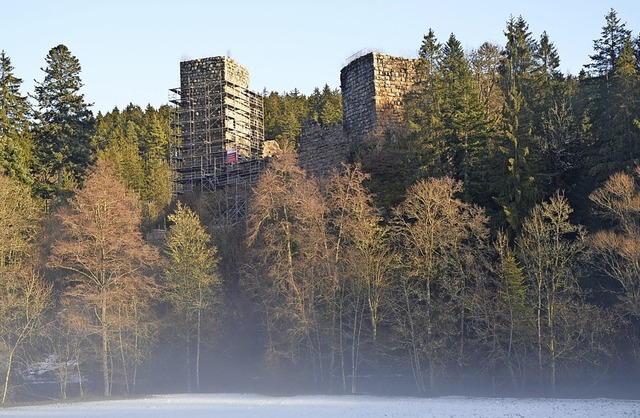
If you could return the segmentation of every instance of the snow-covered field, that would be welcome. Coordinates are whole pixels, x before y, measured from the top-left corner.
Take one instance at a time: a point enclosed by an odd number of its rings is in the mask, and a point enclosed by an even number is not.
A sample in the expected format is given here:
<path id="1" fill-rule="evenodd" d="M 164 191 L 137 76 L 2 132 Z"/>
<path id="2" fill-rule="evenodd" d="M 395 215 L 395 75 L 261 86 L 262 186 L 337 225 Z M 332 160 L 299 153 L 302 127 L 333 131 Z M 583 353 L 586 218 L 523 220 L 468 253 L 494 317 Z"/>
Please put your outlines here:
<path id="1" fill-rule="evenodd" d="M 506 418 L 567 417 L 640 417 L 640 401 L 604 399 L 577 400 L 567 399 L 503 399 L 456 397 L 425 398 L 350 396 L 333 397 L 321 396 L 270 397 L 257 395 L 233 394 L 213 394 L 209 395 L 166 395 L 135 399 L 0 408 L 0 417 L 95 418 L 110 417 L 127 418 L 212 417 L 235 418 L 255 417 L 266 418 L 302 418 L 403 417 L 476 417 Z"/>

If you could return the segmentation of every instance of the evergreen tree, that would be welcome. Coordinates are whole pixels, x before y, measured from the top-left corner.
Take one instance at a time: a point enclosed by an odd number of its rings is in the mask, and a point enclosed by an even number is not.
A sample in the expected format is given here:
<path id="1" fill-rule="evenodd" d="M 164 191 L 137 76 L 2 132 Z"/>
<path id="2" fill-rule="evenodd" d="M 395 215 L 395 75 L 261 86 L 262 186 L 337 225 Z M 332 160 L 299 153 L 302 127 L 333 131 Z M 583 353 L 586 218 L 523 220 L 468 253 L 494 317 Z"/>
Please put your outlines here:
<path id="1" fill-rule="evenodd" d="M 592 94 L 589 106 L 589 115 L 593 125 L 594 142 L 589 151 L 589 173 L 597 184 L 601 184 L 613 173 L 633 168 L 640 160 L 640 123 L 638 123 L 638 115 L 640 111 L 640 75 L 634 52 L 631 38 L 627 37 L 618 53 L 612 72 L 607 73 L 605 78 L 591 78 L 584 89 L 591 88 Z"/>
<path id="2" fill-rule="evenodd" d="M 410 169 L 417 172 L 407 178 L 407 186 L 417 178 L 432 176 L 442 176 L 448 174 L 446 163 L 446 145 L 443 141 L 443 137 L 438 135 L 441 129 L 440 100 L 438 89 L 438 80 L 443 46 L 438 41 L 433 30 L 429 29 L 428 33 L 424 37 L 419 52 L 416 67 L 416 81 L 411 92 L 406 96 L 406 117 L 409 133 L 408 143 L 409 159 L 412 163 Z"/>
<path id="3" fill-rule="evenodd" d="M 610 76 L 616 69 L 618 58 L 619 58 L 627 40 L 630 39 L 631 31 L 625 28 L 626 23 L 621 23 L 616 11 L 612 8 L 605 17 L 605 26 L 602 26 L 601 37 L 593 41 L 594 47 L 594 55 L 590 55 L 591 63 L 585 66 L 595 75 L 604 76 Z"/>
<path id="4" fill-rule="evenodd" d="M 640 34 L 635 38 L 634 43 L 634 54 L 636 62 L 636 68 L 639 74 L 640 72 Z"/>
<path id="5" fill-rule="evenodd" d="M 162 126 L 162 124 L 156 110 L 152 106 L 147 106 L 144 113 L 144 123 L 145 132 L 142 136 L 140 146 L 141 153 L 145 161 L 149 161 L 155 159 L 166 159 L 168 151 L 169 138 Z"/>
<path id="6" fill-rule="evenodd" d="M 37 191 L 43 198 L 50 199 L 64 194 L 82 182 L 84 174 L 94 157 L 94 152 L 91 140 L 94 124 L 94 117 L 80 90 L 83 85 L 80 77 L 81 65 L 65 45 L 58 45 L 50 50 L 46 58 L 45 76 L 43 81 L 35 85 L 35 97 L 37 101 L 35 139 L 35 147 L 37 163 L 35 169 L 37 175 L 36 185 Z"/>
<path id="7" fill-rule="evenodd" d="M 487 129 L 488 124 L 479 100 L 479 94 L 474 83 L 471 68 L 460 43 L 452 33 L 443 49 L 443 56 L 440 65 L 440 73 L 438 91 L 440 99 L 440 110 L 442 125 L 440 133 L 443 137 L 442 143 L 446 146 L 446 160 L 442 162 L 448 165 L 449 174 L 462 181 L 465 185 L 466 192 L 476 196 L 480 192 L 477 188 L 482 169 L 479 165 L 481 154 L 486 149 Z"/>
<path id="8" fill-rule="evenodd" d="M 196 390 L 200 390 L 200 364 L 202 346 L 207 334 L 205 325 L 211 322 L 211 318 L 215 312 L 216 300 L 219 295 L 221 280 L 217 271 L 217 248 L 211 245 L 211 237 L 201 223 L 200 218 L 188 207 L 179 204 L 176 210 L 168 219 L 173 223 L 166 241 L 166 253 L 169 259 L 169 263 L 165 270 L 165 286 L 167 290 L 167 298 L 175 311 L 180 329 L 184 334 L 184 339 L 187 356 L 187 375 L 190 376 L 191 369 L 190 346 L 195 347 L 195 360 L 194 365 Z M 191 377 L 187 383 L 191 390 Z"/>
<path id="9" fill-rule="evenodd" d="M 332 91 L 326 83 L 322 91 L 321 100 L 321 105 L 319 111 L 319 121 L 322 126 L 330 126 L 338 124 L 342 122 L 343 115 L 342 114 L 342 98 L 338 89 Z"/>
<path id="10" fill-rule="evenodd" d="M 534 113 L 532 107 L 536 90 L 533 76 L 536 66 L 535 53 L 537 46 L 529 31 L 527 23 L 521 16 L 517 19 L 511 17 L 507 24 L 505 35 L 507 39 L 501 70 L 502 86 L 506 98 L 503 121 L 503 136 L 500 141 L 499 148 L 507 162 L 502 166 L 507 169 L 504 171 L 496 200 L 502 206 L 507 223 L 514 230 L 519 230 L 522 220 L 538 199 L 539 192 L 536 185 L 535 146 L 533 131 Z"/>
<path id="11" fill-rule="evenodd" d="M 0 54 L 0 172 L 23 183 L 31 183 L 32 179 L 29 170 L 31 162 L 32 144 L 29 122 L 30 106 L 26 97 L 19 94 L 22 81 L 13 74 L 13 67 L 10 59 L 3 50 Z"/>

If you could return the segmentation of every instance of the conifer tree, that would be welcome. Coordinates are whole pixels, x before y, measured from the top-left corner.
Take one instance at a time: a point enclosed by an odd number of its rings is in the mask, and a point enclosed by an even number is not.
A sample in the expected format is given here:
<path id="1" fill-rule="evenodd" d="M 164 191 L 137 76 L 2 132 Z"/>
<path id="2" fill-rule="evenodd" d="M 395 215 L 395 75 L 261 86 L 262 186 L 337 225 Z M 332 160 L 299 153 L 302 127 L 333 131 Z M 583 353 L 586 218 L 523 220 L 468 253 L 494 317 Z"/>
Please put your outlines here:
<path id="1" fill-rule="evenodd" d="M 482 169 L 479 165 L 482 152 L 486 150 L 487 129 L 488 124 L 479 101 L 479 94 L 474 83 L 471 68 L 460 43 L 452 33 L 443 48 L 443 56 L 440 65 L 440 73 L 438 91 L 440 99 L 440 106 L 442 126 L 441 133 L 446 149 L 445 153 L 448 157 L 442 162 L 449 166 L 449 174 L 464 182 L 467 194 L 475 195 L 479 193 L 478 186 Z"/>
<path id="2" fill-rule="evenodd" d="M 503 90 L 506 98 L 504 110 L 503 127 L 503 136 L 500 141 L 499 148 L 506 160 L 503 166 L 506 170 L 503 174 L 496 201 L 502 206 L 507 223 L 515 231 L 519 230 L 523 218 L 538 199 L 538 192 L 536 184 L 535 145 L 533 135 L 533 125 L 534 113 L 531 106 L 536 90 L 532 81 L 535 65 L 534 54 L 537 48 L 536 43 L 528 29 L 528 24 L 521 16 L 516 19 L 511 17 L 507 24 L 505 35 L 507 39 L 501 70 Z"/>
<path id="3" fill-rule="evenodd" d="M 425 176 L 440 176 L 448 174 L 447 165 L 443 161 L 447 160 L 442 136 L 437 136 L 441 129 L 440 100 L 438 89 L 438 81 L 443 45 L 439 43 L 433 30 L 429 29 L 428 33 L 424 37 L 419 52 L 416 67 L 416 80 L 412 89 L 405 98 L 406 106 L 406 118 L 409 134 L 407 147 L 410 154 L 408 158 L 413 163 L 411 169 L 417 172 L 414 176 L 410 176 L 406 183 L 411 184 L 415 179 Z"/>
<path id="4" fill-rule="evenodd" d="M 166 253 L 169 259 L 168 265 L 165 271 L 165 285 L 167 292 L 167 298 L 172 305 L 178 318 L 179 327 L 184 334 L 187 356 L 188 386 L 191 390 L 191 366 L 190 351 L 192 345 L 195 349 L 195 357 L 193 369 L 195 370 L 195 389 L 200 391 L 200 382 L 201 354 L 203 342 L 207 337 L 206 324 L 211 322 L 210 318 L 215 316 L 215 309 L 219 294 L 221 279 L 217 271 L 217 248 L 211 245 L 211 237 L 202 224 L 199 217 L 190 208 L 179 203 L 175 212 L 169 216 L 169 220 L 172 224 L 166 243 Z"/>
<path id="5" fill-rule="evenodd" d="M 605 17 L 605 26 L 602 26 L 601 37 L 593 41 L 594 49 L 594 54 L 589 57 L 593 61 L 586 66 L 594 75 L 605 76 L 609 76 L 616 70 L 618 58 L 619 58 L 626 42 L 631 37 L 631 31 L 625 28 L 626 23 L 622 23 L 615 10 L 612 7 Z"/>
<path id="6" fill-rule="evenodd" d="M 589 152 L 589 173 L 597 184 L 601 184 L 609 176 L 616 172 L 633 168 L 640 158 L 640 123 L 638 123 L 638 112 L 640 112 L 640 75 L 634 53 L 632 39 L 627 35 L 620 48 L 616 52 L 617 56 L 612 68 L 604 78 L 595 78 L 590 80 L 590 84 L 594 85 L 589 111 L 590 120 L 593 124 L 594 143 Z"/>
<path id="7" fill-rule="evenodd" d="M 51 49 L 46 58 L 45 76 L 42 82 L 37 83 L 35 88 L 36 110 L 35 147 L 37 164 L 35 168 L 37 193 L 47 199 L 63 195 L 82 182 L 84 174 L 94 157 L 94 151 L 91 141 L 94 125 L 94 117 L 80 90 L 83 85 L 80 77 L 81 67 L 79 61 L 66 46 L 61 44 Z"/>
<path id="8" fill-rule="evenodd" d="M 13 74 L 13 67 L 10 59 L 3 50 L 0 54 L 0 172 L 12 178 L 27 184 L 32 182 L 30 170 L 32 151 L 32 143 L 29 120 L 31 109 L 26 97 L 19 94 L 22 81 Z"/>

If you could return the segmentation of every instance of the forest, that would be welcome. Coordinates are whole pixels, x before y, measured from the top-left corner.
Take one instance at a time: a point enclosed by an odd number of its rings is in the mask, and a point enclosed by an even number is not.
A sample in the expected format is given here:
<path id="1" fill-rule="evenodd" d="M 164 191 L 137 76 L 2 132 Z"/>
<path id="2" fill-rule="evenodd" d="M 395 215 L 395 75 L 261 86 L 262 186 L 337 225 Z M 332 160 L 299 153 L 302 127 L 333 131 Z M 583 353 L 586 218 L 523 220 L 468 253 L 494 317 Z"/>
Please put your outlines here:
<path id="1" fill-rule="evenodd" d="M 454 34 L 442 41 L 429 29 L 419 44 L 417 82 L 406 98 L 403 127 L 364 139 L 353 151 L 349 161 L 326 177 L 312 177 L 297 165 L 296 151 L 306 122 L 329 126 L 342 123 L 341 92 L 325 85 L 306 96 L 295 89 L 285 93 L 264 91 L 265 137 L 278 142 L 283 153 L 271 159 L 254 189 L 244 221 L 226 225 L 217 216 L 214 194 L 172 195 L 171 150 L 177 139 L 172 127 L 174 108 L 131 105 L 95 116 L 82 93 L 81 64 L 64 44 L 52 48 L 46 57 L 41 80 L 27 96 L 6 52 L 0 52 L 0 404 L 25 400 L 167 392 L 240 391 L 331 393 L 540 395 L 638 397 L 640 363 L 640 39 L 611 8 L 579 75 L 560 73 L 560 56 L 547 33 L 533 35 L 523 16 L 506 20 L 504 45 L 486 43 L 466 52 Z"/>

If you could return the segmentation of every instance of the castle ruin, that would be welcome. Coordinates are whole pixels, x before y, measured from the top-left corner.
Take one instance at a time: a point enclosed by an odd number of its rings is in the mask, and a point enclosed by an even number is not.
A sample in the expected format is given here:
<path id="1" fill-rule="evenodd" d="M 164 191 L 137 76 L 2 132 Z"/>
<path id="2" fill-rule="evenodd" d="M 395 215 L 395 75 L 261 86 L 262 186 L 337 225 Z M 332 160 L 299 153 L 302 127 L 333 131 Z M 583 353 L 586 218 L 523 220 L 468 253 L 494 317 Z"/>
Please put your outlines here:
<path id="1" fill-rule="evenodd" d="M 213 57 L 180 62 L 180 88 L 170 90 L 174 95 L 172 102 L 177 105 L 176 126 L 180 139 L 173 155 L 172 167 L 175 175 L 174 184 L 176 194 L 191 192 L 197 188 L 203 191 L 213 191 L 239 182 L 256 183 L 260 171 L 264 138 L 262 96 L 249 90 L 249 72 L 229 57 Z"/>
<path id="2" fill-rule="evenodd" d="M 315 127 L 303 129 L 302 137 L 298 151 L 300 165 L 309 173 L 316 175 L 323 175 L 347 160 L 353 148 L 368 137 L 377 135 L 398 129 L 402 125 L 404 114 L 404 97 L 413 88 L 416 78 L 416 68 L 417 60 L 387 55 L 375 51 L 354 57 L 341 71 L 341 87 L 343 106 L 343 125 L 336 127 Z"/>
<path id="3" fill-rule="evenodd" d="M 238 188 L 245 190 L 256 183 L 264 166 L 262 151 L 264 145 L 263 110 L 263 97 L 249 90 L 249 74 L 246 69 L 228 57 L 213 57 L 180 62 L 180 88 L 171 89 L 177 112 L 175 125 L 180 139 L 173 153 L 171 162 L 174 175 L 174 190 L 176 194 L 201 191 L 235 190 L 234 216 L 241 216 L 245 200 L 239 199 Z M 415 82 L 417 60 L 390 56 L 376 52 L 370 52 L 352 59 L 341 71 L 341 86 L 343 105 L 343 124 L 335 127 L 305 126 L 298 151 L 300 165 L 311 174 L 323 176 L 347 160 L 353 148 L 369 136 L 395 129 L 402 123 L 404 98 Z"/>
<path id="4" fill-rule="evenodd" d="M 384 130 L 391 130 L 400 125 L 403 118 L 404 96 L 413 87 L 416 77 L 416 64 L 417 60 L 386 55 L 378 52 L 371 52 L 350 61 L 341 71 L 341 88 L 343 100 L 344 129 L 347 135 L 357 141 L 363 139 L 366 134 L 378 133 Z"/>

